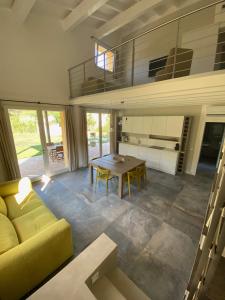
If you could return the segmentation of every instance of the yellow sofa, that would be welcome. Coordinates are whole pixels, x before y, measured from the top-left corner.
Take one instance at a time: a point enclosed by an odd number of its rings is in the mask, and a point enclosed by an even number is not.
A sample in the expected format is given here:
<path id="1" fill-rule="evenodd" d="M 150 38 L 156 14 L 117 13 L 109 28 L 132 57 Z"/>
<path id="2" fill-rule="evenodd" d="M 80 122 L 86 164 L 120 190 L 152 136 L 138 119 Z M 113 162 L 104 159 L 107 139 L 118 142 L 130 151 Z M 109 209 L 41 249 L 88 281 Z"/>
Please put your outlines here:
<path id="1" fill-rule="evenodd" d="M 49 209 L 45 206 L 43 202 L 33 189 L 30 181 L 27 177 L 23 179 L 0 184 L 0 300 L 8 300 L 19 299 L 25 295 L 38 285 L 69 258 L 73 255 L 72 237 L 70 224 L 64 219 L 58 220 Z"/>

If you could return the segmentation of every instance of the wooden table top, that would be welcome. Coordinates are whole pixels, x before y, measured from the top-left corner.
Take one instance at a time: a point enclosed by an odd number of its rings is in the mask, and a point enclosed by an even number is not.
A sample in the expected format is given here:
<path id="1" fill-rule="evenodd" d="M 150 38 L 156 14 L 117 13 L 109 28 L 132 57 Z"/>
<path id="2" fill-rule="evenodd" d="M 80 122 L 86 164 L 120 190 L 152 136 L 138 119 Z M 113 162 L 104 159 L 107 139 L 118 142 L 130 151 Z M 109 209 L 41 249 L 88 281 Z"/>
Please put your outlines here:
<path id="1" fill-rule="evenodd" d="M 126 160 L 122 162 L 116 161 L 118 160 L 113 159 L 113 158 L 118 155 L 113 154 L 106 156 L 96 159 L 90 161 L 90 165 L 97 167 L 101 167 L 107 169 L 111 171 L 112 175 L 116 175 L 118 176 L 127 172 L 145 163 L 145 161 L 143 160 L 138 159 L 134 157 L 129 156 L 125 156 L 119 155 L 119 156 L 124 158 Z"/>

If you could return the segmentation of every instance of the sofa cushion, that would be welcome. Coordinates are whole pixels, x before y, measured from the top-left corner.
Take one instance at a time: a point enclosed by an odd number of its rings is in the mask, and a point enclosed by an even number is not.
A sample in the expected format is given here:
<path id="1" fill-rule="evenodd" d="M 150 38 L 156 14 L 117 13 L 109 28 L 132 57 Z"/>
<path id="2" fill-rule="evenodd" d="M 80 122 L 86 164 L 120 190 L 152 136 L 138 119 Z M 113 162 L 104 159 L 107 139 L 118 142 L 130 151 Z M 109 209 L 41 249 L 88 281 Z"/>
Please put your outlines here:
<path id="1" fill-rule="evenodd" d="M 48 208 L 44 206 L 41 206 L 17 218 L 12 221 L 17 232 L 20 242 L 22 242 L 30 238 L 46 228 L 57 221 L 57 219 Z"/>
<path id="2" fill-rule="evenodd" d="M 7 208 L 5 202 L 1 196 L 0 197 L 0 213 L 6 216 L 7 216 Z"/>
<path id="3" fill-rule="evenodd" d="M 5 215 L 1 214 L 0 215 L 0 254 L 2 254 L 7 251 L 13 248 L 19 244 L 18 238 L 15 230 L 12 223 L 11 222 Z"/>
<path id="4" fill-rule="evenodd" d="M 43 205 L 43 203 L 42 201 L 36 193 L 35 191 L 31 191 L 25 198 L 24 196 L 24 201 L 21 201 L 20 195 L 19 194 L 13 195 L 8 196 L 4 198 L 8 211 L 8 215 L 9 219 L 13 220 L 13 219 L 21 216 L 29 212 L 38 207 Z"/>

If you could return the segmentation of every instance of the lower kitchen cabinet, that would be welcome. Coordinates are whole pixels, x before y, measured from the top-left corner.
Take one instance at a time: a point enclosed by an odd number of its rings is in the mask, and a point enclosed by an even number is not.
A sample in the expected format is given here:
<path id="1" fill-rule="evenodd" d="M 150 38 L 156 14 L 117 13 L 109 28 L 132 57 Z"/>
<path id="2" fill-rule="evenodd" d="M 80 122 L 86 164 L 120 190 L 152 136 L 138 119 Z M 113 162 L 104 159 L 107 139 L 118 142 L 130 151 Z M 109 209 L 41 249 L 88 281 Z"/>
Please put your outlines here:
<path id="1" fill-rule="evenodd" d="M 179 153 L 176 151 L 172 151 L 164 149 L 156 149 L 148 147 L 129 144 L 124 143 L 120 143 L 119 146 L 119 154 L 124 155 L 128 155 L 133 156 L 146 161 L 146 166 L 153 169 L 160 170 L 160 171 L 174 175 L 176 174 L 177 162 Z"/>

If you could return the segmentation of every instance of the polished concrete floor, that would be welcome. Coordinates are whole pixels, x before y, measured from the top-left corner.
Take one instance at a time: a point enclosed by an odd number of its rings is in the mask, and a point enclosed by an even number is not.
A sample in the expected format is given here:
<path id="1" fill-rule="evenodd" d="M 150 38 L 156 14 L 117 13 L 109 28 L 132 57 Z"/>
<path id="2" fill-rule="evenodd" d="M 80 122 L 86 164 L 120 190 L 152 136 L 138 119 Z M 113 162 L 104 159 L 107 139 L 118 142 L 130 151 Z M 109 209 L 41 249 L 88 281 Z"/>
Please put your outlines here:
<path id="1" fill-rule="evenodd" d="M 54 177 L 44 189 L 42 183 L 36 184 L 36 189 L 45 201 L 48 207 L 60 218 L 65 217 L 72 226 L 75 251 L 76 256 L 103 232 L 118 244 L 118 262 L 122 270 L 153 300 L 182 300 L 194 260 L 209 195 L 212 178 L 201 174 L 195 177 L 187 175 L 174 176 L 148 169 L 148 182 L 139 193 L 133 185 L 131 198 L 126 194 L 123 200 L 117 197 L 117 179 L 112 179 L 109 194 L 106 195 L 104 182 L 100 184 L 96 191 L 89 181 L 87 169 L 82 169 L 76 172 L 64 174 Z"/>

